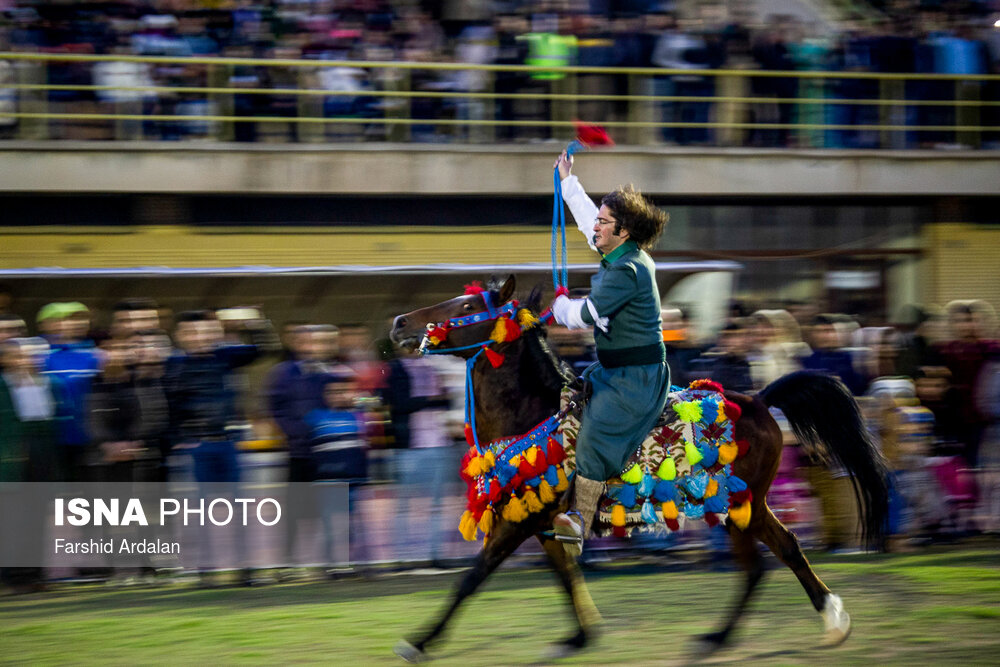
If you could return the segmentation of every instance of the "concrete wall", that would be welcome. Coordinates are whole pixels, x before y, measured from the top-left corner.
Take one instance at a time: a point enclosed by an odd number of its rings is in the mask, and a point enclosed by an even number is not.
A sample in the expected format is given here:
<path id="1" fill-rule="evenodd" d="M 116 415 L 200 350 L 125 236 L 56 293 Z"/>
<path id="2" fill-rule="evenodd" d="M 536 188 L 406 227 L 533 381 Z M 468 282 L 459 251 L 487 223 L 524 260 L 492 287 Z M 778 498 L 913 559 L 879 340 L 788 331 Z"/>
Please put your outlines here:
<path id="1" fill-rule="evenodd" d="M 500 146 L 348 145 L 294 146 L 138 143 L 33 143 L 7 142 L 0 144 L 0 192 L 298 193 L 321 194 L 544 194 L 552 191 L 551 166 L 562 145 L 557 143 Z M 1000 153 L 989 151 L 965 152 L 917 151 L 897 152 L 861 151 L 771 151 L 740 149 L 619 148 L 580 154 L 576 171 L 590 192 L 605 192 L 626 181 L 653 195 L 980 195 L 1000 192 Z"/>

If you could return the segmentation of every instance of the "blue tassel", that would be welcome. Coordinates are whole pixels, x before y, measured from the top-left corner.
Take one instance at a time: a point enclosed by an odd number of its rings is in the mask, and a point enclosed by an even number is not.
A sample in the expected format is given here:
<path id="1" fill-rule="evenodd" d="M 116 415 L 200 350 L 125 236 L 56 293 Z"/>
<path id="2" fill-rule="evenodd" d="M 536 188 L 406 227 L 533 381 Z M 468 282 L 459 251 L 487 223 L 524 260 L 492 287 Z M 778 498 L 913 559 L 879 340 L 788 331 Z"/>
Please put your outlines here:
<path id="1" fill-rule="evenodd" d="M 729 476 L 726 481 L 726 488 L 729 493 L 736 493 L 745 490 L 747 487 L 746 483 L 738 477 L 734 476 Z"/>
<path id="2" fill-rule="evenodd" d="M 727 510 L 726 503 L 723 496 L 716 495 L 709 498 L 705 499 L 704 504 L 705 511 L 716 513 L 722 513 Z"/>
<path id="3" fill-rule="evenodd" d="M 528 480 L 526 480 L 528 485 L 533 487 L 537 487 L 540 484 L 541 478 L 540 476 L 536 476 Z"/>
<path id="4" fill-rule="evenodd" d="M 636 488 L 634 485 L 624 484 L 621 488 L 617 498 L 620 504 L 627 508 L 633 508 L 637 503 Z"/>
<path id="5" fill-rule="evenodd" d="M 638 495 L 649 498 L 652 494 L 656 485 L 656 480 L 651 474 L 645 473 L 639 487 Z"/>
<path id="6" fill-rule="evenodd" d="M 700 451 L 703 457 L 700 463 L 702 467 L 707 468 L 705 469 L 712 467 L 718 461 L 718 451 L 717 447 L 710 445 L 706 445 L 699 448 Z"/>
<path id="7" fill-rule="evenodd" d="M 543 476 L 545 480 L 550 486 L 554 487 L 558 485 L 558 481 L 557 466 L 550 465 Z"/>
<path id="8" fill-rule="evenodd" d="M 705 509 L 703 505 L 694 505 L 685 501 L 683 512 L 688 518 L 695 519 L 703 518 Z"/>
<path id="9" fill-rule="evenodd" d="M 675 482 L 672 480 L 668 481 L 662 480 L 656 483 L 653 494 L 657 502 L 661 502 L 676 501 L 676 489 Z"/>
<path id="10" fill-rule="evenodd" d="M 502 465 L 499 464 L 494 467 L 493 471 L 495 474 L 498 481 L 502 487 L 507 485 L 507 484 L 513 477 L 517 470 L 506 464 Z"/>
<path id="11" fill-rule="evenodd" d="M 709 398 L 707 398 L 702 400 L 701 405 L 704 422 L 711 424 L 715 422 L 718 416 L 718 409 L 719 407 L 718 402 Z"/>
<path id="12" fill-rule="evenodd" d="M 689 494 L 693 497 L 699 499 L 704 497 L 709 478 L 708 474 L 700 474 L 688 477 L 685 481 L 685 486 Z"/>
<path id="13" fill-rule="evenodd" d="M 642 504 L 641 516 L 644 522 L 648 524 L 655 524 L 659 522 L 653 504 L 648 499 Z"/>

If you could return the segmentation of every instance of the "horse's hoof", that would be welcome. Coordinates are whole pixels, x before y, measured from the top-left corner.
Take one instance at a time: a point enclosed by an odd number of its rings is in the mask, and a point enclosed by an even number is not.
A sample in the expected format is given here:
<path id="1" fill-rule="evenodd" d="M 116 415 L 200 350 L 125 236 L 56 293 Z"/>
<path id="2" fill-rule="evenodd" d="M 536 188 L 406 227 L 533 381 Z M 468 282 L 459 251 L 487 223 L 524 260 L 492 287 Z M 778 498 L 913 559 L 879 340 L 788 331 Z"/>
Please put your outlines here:
<path id="1" fill-rule="evenodd" d="M 698 637 L 699 642 L 704 645 L 714 648 L 718 648 L 724 645 L 727 639 L 728 633 L 723 631 L 717 631 L 715 632 L 707 633 Z"/>
<path id="2" fill-rule="evenodd" d="M 395 654 L 405 660 L 406 662 L 415 664 L 429 661 L 430 657 L 425 653 L 411 644 L 411 643 L 405 640 L 400 640 L 395 646 L 393 650 Z"/>
<path id="3" fill-rule="evenodd" d="M 844 610 L 842 600 L 837 596 L 832 594 L 827 596 L 823 609 L 821 613 L 825 624 L 825 632 L 820 647 L 834 647 L 844 642 L 849 636 L 851 629 L 851 622 L 849 614 Z"/>
<path id="4" fill-rule="evenodd" d="M 548 646 L 541 656 L 541 662 L 548 662 L 564 659 L 572 656 L 580 652 L 583 648 L 566 643 L 559 643 Z"/>

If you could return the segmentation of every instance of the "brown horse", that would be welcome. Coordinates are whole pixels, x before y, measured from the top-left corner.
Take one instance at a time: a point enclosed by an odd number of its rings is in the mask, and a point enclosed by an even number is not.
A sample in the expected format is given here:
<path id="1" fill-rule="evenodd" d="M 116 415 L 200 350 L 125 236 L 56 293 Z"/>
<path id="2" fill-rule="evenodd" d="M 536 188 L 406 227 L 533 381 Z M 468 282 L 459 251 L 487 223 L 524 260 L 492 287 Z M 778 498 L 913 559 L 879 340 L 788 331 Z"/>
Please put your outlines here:
<path id="1" fill-rule="evenodd" d="M 825 624 L 824 645 L 835 645 L 847 638 L 851 622 L 840 601 L 812 570 L 794 535 L 775 517 L 766 504 L 766 495 L 778 469 L 783 444 L 781 431 L 767 408 L 780 407 L 800 441 L 845 469 L 851 476 L 861 512 L 863 532 L 869 546 L 881 546 L 887 514 L 887 480 L 883 458 L 867 436 L 854 398 L 838 380 L 820 374 L 799 372 L 779 379 L 754 397 L 726 391 L 726 398 L 743 409 L 734 434 L 750 443 L 749 453 L 733 463 L 734 471 L 752 490 L 752 519 L 744 531 L 726 521 L 735 557 L 746 573 L 745 586 L 721 629 L 700 638 L 714 648 L 725 644 L 764 574 L 763 559 L 755 543 L 762 542 L 796 575 Z M 548 348 L 543 327 L 534 327 L 514 341 L 492 346 L 506 358 L 497 369 L 481 354 L 472 368 L 476 432 L 481 443 L 521 434 L 559 411 L 560 390 L 576 379 Z M 426 646 L 440 635 L 460 604 L 480 586 L 486 578 L 528 538 L 538 538 L 576 613 L 578 632 L 554 647 L 552 658 L 580 650 L 594 638 L 600 617 L 575 562 L 549 533 L 555 515 L 568 509 L 571 489 L 548 506 L 518 524 L 500 520 L 470 570 L 460 582 L 447 609 L 430 629 L 397 645 L 396 653 L 410 662 L 427 660 Z M 423 341 L 428 326 L 483 312 L 485 299 L 481 294 L 469 294 L 396 317 L 391 333 L 393 342 L 413 350 Z M 451 331 L 437 348 L 467 359 L 476 354 L 476 344 L 488 340 L 494 321 L 487 318 Z M 503 281 L 490 281 L 487 296 L 492 304 L 505 304 L 513 298 L 516 283 L 512 275 Z M 541 293 L 536 289 L 523 306 L 538 312 Z"/>

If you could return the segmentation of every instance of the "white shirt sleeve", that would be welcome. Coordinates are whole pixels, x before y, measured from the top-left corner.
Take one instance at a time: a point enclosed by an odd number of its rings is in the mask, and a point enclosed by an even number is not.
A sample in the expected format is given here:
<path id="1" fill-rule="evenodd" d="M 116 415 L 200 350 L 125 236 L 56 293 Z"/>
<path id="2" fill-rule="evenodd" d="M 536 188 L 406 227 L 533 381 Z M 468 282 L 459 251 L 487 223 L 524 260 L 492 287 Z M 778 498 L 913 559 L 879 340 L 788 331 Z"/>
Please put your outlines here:
<path id="1" fill-rule="evenodd" d="M 593 243 L 593 229 L 599 209 L 586 193 L 576 176 L 571 174 L 561 181 L 562 196 L 570 211 L 579 230 L 584 234 L 591 249 L 597 250 Z"/>

